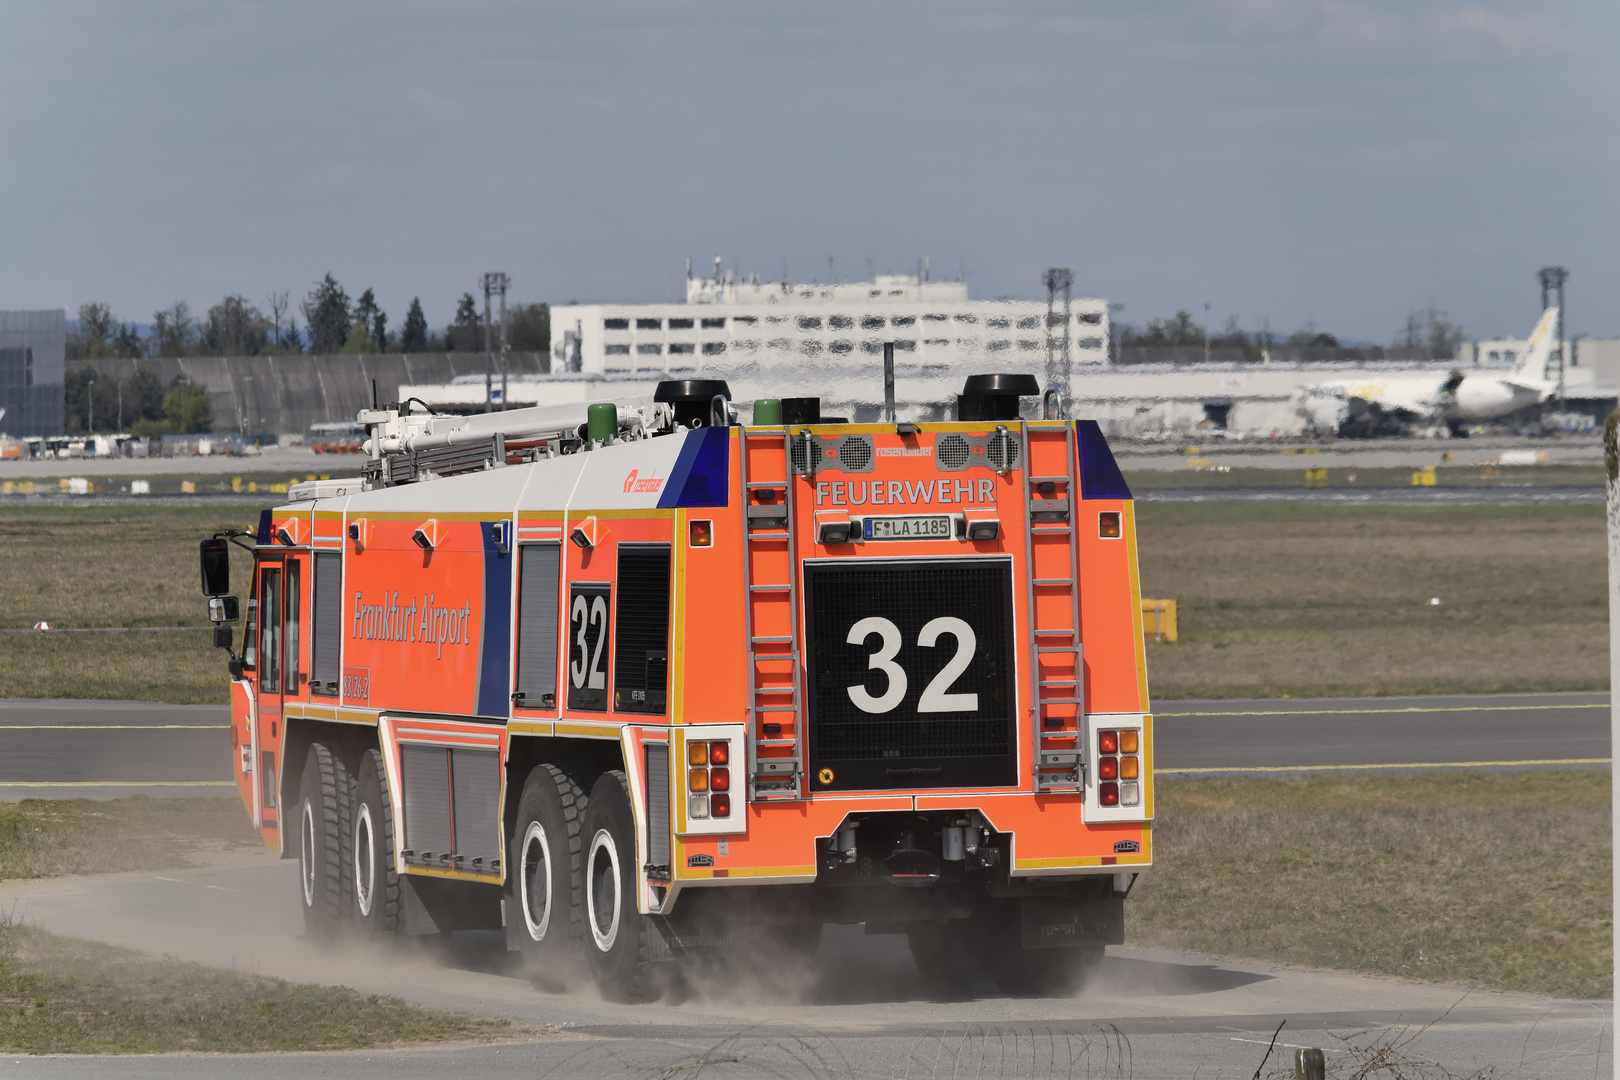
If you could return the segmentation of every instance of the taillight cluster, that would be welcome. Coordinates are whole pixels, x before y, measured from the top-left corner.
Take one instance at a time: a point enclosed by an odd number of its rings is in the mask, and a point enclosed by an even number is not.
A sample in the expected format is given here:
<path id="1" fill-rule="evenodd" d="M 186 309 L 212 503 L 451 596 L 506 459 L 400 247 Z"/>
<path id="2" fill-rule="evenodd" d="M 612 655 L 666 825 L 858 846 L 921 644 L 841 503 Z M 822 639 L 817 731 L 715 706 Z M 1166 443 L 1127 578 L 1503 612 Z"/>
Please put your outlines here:
<path id="1" fill-rule="evenodd" d="M 1140 732 L 1136 730 L 1108 730 L 1098 732 L 1097 759 L 1098 799 L 1100 806 L 1138 806 L 1141 800 L 1140 781 Z"/>
<path id="2" fill-rule="evenodd" d="M 699 819 L 730 817 L 731 810 L 729 755 L 730 741 L 687 742 L 689 803 L 688 818 Z"/>

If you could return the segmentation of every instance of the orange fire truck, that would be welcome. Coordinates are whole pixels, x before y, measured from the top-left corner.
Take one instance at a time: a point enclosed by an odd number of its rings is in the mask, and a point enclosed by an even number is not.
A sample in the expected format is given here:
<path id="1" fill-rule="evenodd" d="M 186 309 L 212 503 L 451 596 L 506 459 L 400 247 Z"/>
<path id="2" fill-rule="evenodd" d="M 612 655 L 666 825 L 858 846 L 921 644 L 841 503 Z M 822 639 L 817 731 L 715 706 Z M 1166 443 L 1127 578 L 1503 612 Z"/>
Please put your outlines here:
<path id="1" fill-rule="evenodd" d="M 813 949 L 823 923 L 863 923 L 868 933 L 906 933 L 921 973 L 945 981 L 983 971 L 1007 988 L 1048 989 L 1076 981 L 1123 937 L 1123 900 L 1151 860 L 1152 748 L 1131 495 L 1096 423 L 1020 418 L 1020 397 L 1038 393 L 1032 376 L 972 376 L 950 422 L 852 424 L 821 416 L 816 399 L 759 400 L 743 426 L 723 381 L 664 382 L 652 401 L 444 416 L 410 403 L 362 412 L 367 456 L 361 478 L 297 484 L 287 505 L 263 512 L 256 534 L 219 535 L 202 543 L 203 582 L 216 623 L 234 621 L 227 542 L 253 550 L 241 655 L 231 652 L 233 769 L 242 798 L 268 846 L 299 862 L 304 925 L 317 938 L 504 929 L 538 985 L 560 986 L 585 968 L 609 999 L 647 999 L 684 957 L 728 958 L 765 939 L 789 951 Z M 1056 418 L 1062 403 L 1049 393 L 1037 411 Z"/>

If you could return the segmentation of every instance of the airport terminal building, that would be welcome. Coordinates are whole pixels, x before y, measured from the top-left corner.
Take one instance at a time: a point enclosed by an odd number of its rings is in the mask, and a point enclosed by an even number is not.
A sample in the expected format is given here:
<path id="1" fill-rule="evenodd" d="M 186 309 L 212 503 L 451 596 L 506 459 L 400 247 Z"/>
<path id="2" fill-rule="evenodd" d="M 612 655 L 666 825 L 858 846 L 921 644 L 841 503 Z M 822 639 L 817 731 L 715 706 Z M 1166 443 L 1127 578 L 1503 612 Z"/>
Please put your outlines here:
<path id="1" fill-rule="evenodd" d="M 568 305 L 551 309 L 551 374 L 532 385 L 509 385 L 512 404 L 530 404 L 548 387 L 547 401 L 571 400 L 572 393 L 602 395 L 586 386 L 602 380 L 628 384 L 615 393 L 634 394 L 664 378 L 701 376 L 728 378 L 739 402 L 765 396 L 819 396 L 828 415 L 845 415 L 858 422 L 875 419 L 882 404 L 882 355 L 885 342 L 894 342 L 901 409 L 910 419 L 940 419 L 960 388 L 962 372 L 990 370 L 1032 373 L 1045 384 L 1069 372 L 1106 365 L 1109 332 L 1107 304 L 1097 299 L 1042 302 L 970 300 L 965 282 L 931 282 L 922 275 L 877 276 L 874 281 L 826 285 L 768 282 L 720 275 L 688 279 L 686 303 Z M 434 388 L 433 393 L 443 404 L 483 407 L 483 380 L 466 380 L 460 388 Z"/>

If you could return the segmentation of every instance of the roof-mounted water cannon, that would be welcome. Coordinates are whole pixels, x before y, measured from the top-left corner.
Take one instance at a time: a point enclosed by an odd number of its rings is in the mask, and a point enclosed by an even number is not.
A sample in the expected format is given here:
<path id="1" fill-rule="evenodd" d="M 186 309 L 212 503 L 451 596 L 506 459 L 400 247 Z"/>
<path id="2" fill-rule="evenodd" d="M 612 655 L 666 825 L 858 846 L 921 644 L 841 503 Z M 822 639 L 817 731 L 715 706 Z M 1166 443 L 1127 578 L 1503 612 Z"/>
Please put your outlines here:
<path id="1" fill-rule="evenodd" d="M 957 420 L 964 422 L 1003 421 L 1020 419 L 1020 397 L 1040 395 L 1039 384 L 1033 375 L 1023 374 L 998 373 L 968 376 L 963 391 L 958 397 Z"/>
<path id="2" fill-rule="evenodd" d="M 636 397 L 586 404 L 542 405 L 470 416 L 431 412 L 426 404 L 413 399 L 419 411 L 396 405 L 359 411 L 357 419 L 369 432 L 363 448 L 370 458 L 361 472 L 366 490 L 496 468 L 674 433 L 678 428 L 675 402 Z M 702 397 L 702 415 L 711 414 L 714 407 L 710 397 Z M 694 384 L 700 388 L 725 387 L 724 382 Z"/>

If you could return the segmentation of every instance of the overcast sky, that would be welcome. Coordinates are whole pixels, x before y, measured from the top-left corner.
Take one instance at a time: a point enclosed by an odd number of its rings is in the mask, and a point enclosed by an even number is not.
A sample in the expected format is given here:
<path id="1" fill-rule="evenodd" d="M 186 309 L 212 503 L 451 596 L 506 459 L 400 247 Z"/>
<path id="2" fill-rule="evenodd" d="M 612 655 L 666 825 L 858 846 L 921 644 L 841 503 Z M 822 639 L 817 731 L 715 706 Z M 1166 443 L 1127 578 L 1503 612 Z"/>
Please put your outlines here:
<path id="1" fill-rule="evenodd" d="M 1409 310 L 1433 302 L 1476 336 L 1527 333 L 1537 313 L 1537 267 L 1568 266 L 1571 331 L 1620 335 L 1620 217 L 1614 208 L 1620 161 L 1620 6 L 1609 0 L 1476 3 L 1087 0 L 1063 3 L 580 3 L 0 2 L 0 308 L 67 307 L 98 299 L 138 321 L 180 298 L 201 311 L 227 293 L 303 292 L 329 270 L 355 295 L 370 285 L 397 327 L 413 295 L 438 326 L 484 270 L 507 270 L 517 300 L 668 300 L 682 297 L 685 260 L 797 280 L 865 277 L 869 258 L 880 272 L 910 270 L 926 254 L 937 278 L 965 269 L 972 296 L 1040 298 L 1045 267 L 1072 266 L 1078 292 L 1127 305 L 1121 317 L 1138 324 L 1181 307 L 1290 331 L 1308 319 L 1350 338 L 1389 342 Z"/>

